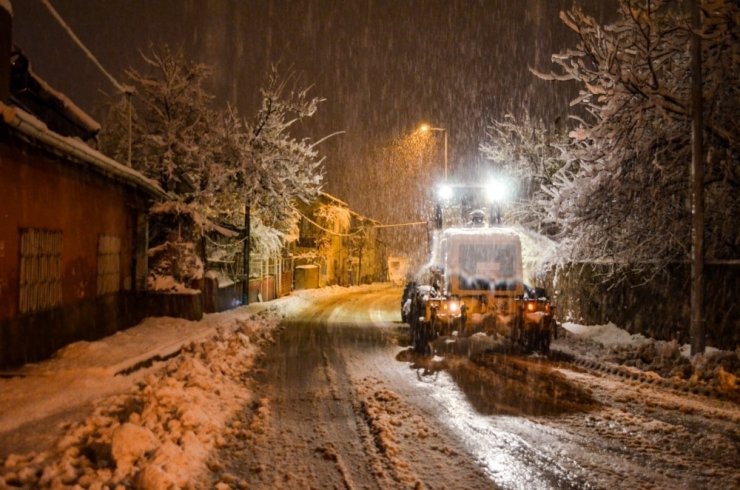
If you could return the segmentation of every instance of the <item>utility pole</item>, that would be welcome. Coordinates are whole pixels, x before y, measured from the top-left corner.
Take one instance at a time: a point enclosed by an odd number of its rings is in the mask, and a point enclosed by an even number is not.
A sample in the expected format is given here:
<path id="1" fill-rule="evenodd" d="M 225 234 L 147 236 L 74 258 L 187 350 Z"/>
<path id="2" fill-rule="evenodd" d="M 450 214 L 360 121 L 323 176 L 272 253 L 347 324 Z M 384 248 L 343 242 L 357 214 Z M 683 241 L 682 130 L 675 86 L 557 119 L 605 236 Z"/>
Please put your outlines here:
<path id="1" fill-rule="evenodd" d="M 691 209 L 692 213 L 692 259 L 691 282 L 691 356 L 705 352 L 705 346 L 704 293 L 704 176 L 703 143 L 702 73 L 701 40 L 700 33 L 702 27 L 701 23 L 700 0 L 693 0 L 691 5 L 692 31 L 691 41 L 692 73 L 691 101 L 692 111 L 692 162 L 691 169 L 692 191 Z"/>
<path id="2" fill-rule="evenodd" d="M 249 305 L 249 289 L 250 261 L 250 207 L 248 203 L 245 203 L 245 235 L 243 252 L 244 258 L 244 262 L 243 266 L 244 270 L 244 280 L 242 298 L 242 305 Z"/>
<path id="3" fill-rule="evenodd" d="M 445 184 L 448 180 L 448 132 L 445 128 L 444 133 L 444 176 Z"/>

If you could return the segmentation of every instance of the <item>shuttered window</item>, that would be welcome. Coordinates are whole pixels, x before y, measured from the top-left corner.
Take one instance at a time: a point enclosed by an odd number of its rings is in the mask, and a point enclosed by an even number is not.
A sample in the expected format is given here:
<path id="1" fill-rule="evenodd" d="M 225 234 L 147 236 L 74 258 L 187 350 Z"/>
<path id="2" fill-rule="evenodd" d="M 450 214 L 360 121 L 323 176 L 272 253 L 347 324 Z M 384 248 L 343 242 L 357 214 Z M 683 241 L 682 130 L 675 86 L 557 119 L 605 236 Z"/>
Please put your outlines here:
<path id="1" fill-rule="evenodd" d="M 97 295 L 103 295 L 113 293 L 119 291 L 120 287 L 120 259 L 121 243 L 119 237 L 111 235 L 100 235 L 98 241 L 97 272 Z"/>
<path id="2" fill-rule="evenodd" d="M 20 234 L 20 288 L 19 309 L 20 313 L 29 313 L 53 308 L 62 304 L 61 270 L 62 246 L 62 232 L 39 229 L 21 229 Z"/>

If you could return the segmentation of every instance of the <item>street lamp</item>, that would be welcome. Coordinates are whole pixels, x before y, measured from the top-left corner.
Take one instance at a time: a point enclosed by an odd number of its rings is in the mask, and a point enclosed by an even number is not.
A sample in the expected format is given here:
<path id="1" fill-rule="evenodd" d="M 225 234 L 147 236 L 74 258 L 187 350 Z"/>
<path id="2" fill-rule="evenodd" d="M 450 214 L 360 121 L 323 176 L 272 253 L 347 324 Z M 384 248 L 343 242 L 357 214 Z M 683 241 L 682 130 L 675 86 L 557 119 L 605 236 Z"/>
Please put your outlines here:
<path id="1" fill-rule="evenodd" d="M 419 131 L 424 133 L 431 131 L 440 131 L 444 133 L 444 178 L 447 182 L 448 174 L 448 133 L 446 129 L 437 127 L 432 127 L 428 124 L 424 123 L 419 127 Z"/>

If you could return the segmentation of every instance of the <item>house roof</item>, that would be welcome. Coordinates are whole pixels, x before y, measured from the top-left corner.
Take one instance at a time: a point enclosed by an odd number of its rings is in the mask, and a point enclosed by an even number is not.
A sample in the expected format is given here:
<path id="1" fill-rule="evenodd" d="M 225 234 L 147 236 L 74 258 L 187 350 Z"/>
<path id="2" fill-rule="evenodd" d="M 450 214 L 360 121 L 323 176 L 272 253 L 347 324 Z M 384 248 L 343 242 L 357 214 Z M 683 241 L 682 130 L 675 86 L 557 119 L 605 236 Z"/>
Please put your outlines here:
<path id="1" fill-rule="evenodd" d="M 47 82 L 32 71 L 30 60 L 17 48 L 11 53 L 10 66 L 10 99 L 12 104 L 42 119 L 49 128 L 64 136 L 75 136 L 85 140 L 95 137 L 101 128 L 100 124 L 63 94 L 55 89 Z"/>
<path id="2" fill-rule="evenodd" d="M 40 147 L 57 155 L 68 161 L 78 164 L 112 179 L 142 190 L 157 198 L 168 199 L 168 194 L 160 187 L 158 183 L 135 170 L 116 161 L 92 148 L 82 141 L 78 139 L 62 135 L 52 130 L 42 121 L 20 108 L 11 106 L 0 102 L 1 121 L 13 133 L 19 138 L 35 146 Z"/>

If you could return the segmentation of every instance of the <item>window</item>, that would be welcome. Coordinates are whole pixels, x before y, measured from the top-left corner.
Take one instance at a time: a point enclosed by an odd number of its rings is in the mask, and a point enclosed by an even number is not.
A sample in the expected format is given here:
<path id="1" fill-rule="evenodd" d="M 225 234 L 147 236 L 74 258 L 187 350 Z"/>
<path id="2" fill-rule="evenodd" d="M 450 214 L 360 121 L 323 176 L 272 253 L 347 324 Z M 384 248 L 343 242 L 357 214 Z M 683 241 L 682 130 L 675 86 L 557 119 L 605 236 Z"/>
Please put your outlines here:
<path id="1" fill-rule="evenodd" d="M 20 268 L 19 291 L 19 311 L 23 314 L 52 308 L 62 304 L 61 269 L 62 239 L 62 232 L 31 228 L 20 230 Z"/>
<path id="2" fill-rule="evenodd" d="M 103 295 L 116 292 L 120 290 L 120 257 L 121 245 L 119 237 L 111 235 L 99 235 L 98 244 L 97 267 L 97 295 Z"/>
<path id="3" fill-rule="evenodd" d="M 461 244 L 459 248 L 459 263 L 460 273 L 459 282 L 461 290 L 504 290 L 509 288 L 515 278 L 516 271 L 514 264 L 516 252 L 512 245 L 505 245 Z"/>

